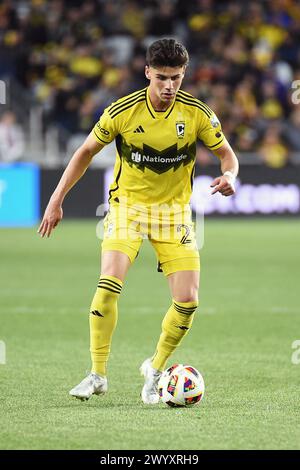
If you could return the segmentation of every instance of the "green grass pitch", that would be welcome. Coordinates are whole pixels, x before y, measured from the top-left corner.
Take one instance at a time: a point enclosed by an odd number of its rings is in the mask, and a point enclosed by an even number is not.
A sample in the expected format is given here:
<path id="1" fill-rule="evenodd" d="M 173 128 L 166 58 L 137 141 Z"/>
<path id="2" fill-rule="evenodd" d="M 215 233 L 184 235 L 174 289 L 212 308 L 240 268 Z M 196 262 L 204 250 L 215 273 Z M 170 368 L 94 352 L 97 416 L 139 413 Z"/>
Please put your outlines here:
<path id="1" fill-rule="evenodd" d="M 85 404 L 68 396 L 68 391 L 83 378 L 90 366 L 88 339 L 88 310 L 98 280 L 99 262 L 99 241 L 95 236 L 96 222 L 62 222 L 49 240 L 42 240 L 36 233 L 36 229 L 0 229 L 0 262 L 0 340 L 5 341 L 7 362 L 0 367 L 0 448 L 9 449 L 300 449 L 300 365 L 292 364 L 292 342 L 300 338 L 299 275 L 299 221 L 274 220 L 207 221 L 205 227 L 205 245 L 201 252 L 202 272 L 199 307 L 192 329 L 170 362 L 183 362 L 192 364 L 202 372 L 206 386 L 205 397 L 198 407 L 187 409 L 173 409 L 162 404 L 149 408 L 140 401 L 140 393 L 143 382 L 138 370 L 140 363 L 153 352 L 160 330 L 161 320 L 170 303 L 168 288 L 163 275 L 156 272 L 156 259 L 150 245 L 145 243 L 139 257 L 130 271 L 120 299 L 118 327 L 114 336 L 109 366 L 109 393 L 104 397 L 93 397 Z"/>

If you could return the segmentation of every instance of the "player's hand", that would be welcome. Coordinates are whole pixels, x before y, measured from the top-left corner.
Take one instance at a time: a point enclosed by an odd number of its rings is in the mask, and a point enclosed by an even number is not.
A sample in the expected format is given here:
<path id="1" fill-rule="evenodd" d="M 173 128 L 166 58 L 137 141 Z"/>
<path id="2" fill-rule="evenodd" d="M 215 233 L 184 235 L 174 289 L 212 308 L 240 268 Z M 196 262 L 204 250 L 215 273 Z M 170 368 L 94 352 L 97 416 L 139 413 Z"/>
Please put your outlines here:
<path id="1" fill-rule="evenodd" d="M 55 203 L 49 202 L 49 203 L 45 211 L 42 221 L 38 230 L 38 234 L 39 233 L 41 237 L 49 237 L 52 231 L 58 224 L 62 219 L 63 215 L 63 211 L 61 205 L 59 205 Z"/>
<path id="2" fill-rule="evenodd" d="M 226 175 L 222 175 L 222 176 L 215 178 L 211 185 L 210 186 L 214 188 L 214 189 L 211 194 L 216 194 L 214 193 L 219 192 L 224 196 L 229 196 L 234 194 L 235 192 L 234 182 L 234 178 L 231 177 Z"/>

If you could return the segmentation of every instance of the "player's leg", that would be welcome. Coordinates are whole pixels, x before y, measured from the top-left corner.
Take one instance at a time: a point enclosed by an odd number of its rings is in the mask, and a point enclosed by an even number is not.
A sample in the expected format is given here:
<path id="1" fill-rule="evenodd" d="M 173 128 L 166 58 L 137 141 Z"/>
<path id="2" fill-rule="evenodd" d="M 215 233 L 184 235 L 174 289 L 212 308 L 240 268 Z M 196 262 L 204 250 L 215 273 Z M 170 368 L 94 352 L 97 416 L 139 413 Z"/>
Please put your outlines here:
<path id="1" fill-rule="evenodd" d="M 162 332 L 159 339 L 155 353 L 152 359 L 152 367 L 160 371 L 164 370 L 168 359 L 179 345 L 184 337 L 189 331 L 192 325 L 195 311 L 198 305 L 199 271 L 187 270 L 189 271 L 180 271 L 169 274 L 168 279 L 170 289 L 172 297 L 172 303 L 165 316 L 162 323 Z"/>
<path id="2" fill-rule="evenodd" d="M 102 376 L 106 376 L 107 363 L 113 334 L 117 323 L 118 315 L 118 301 L 126 274 L 131 264 L 131 261 L 127 254 L 116 250 L 109 250 L 102 253 L 101 272 L 99 281 L 90 309 L 90 348 L 92 363 L 92 372 Z"/>
<path id="3" fill-rule="evenodd" d="M 165 368 L 168 359 L 180 343 L 191 327 L 195 311 L 198 304 L 198 297 L 200 262 L 199 255 L 193 225 L 191 221 L 189 212 L 187 212 L 187 217 L 183 223 L 177 224 L 171 220 L 170 233 L 165 239 L 161 236 L 156 238 L 152 237 L 151 242 L 157 254 L 160 266 L 168 280 L 172 296 L 172 303 L 165 316 L 162 323 L 162 330 L 154 355 L 143 363 L 140 370 L 145 377 L 145 383 L 142 392 L 142 399 L 144 403 L 151 404 L 158 403 L 159 399 L 157 388 L 158 381 L 162 372 Z"/>
<path id="4" fill-rule="evenodd" d="M 162 324 L 162 331 L 153 357 L 145 360 L 140 369 L 145 378 L 145 383 L 142 390 L 142 399 L 145 404 L 154 404 L 158 403 L 159 399 L 157 388 L 158 382 L 162 372 L 165 368 L 167 361 L 174 351 L 179 345 L 191 327 L 193 320 L 195 311 L 198 305 L 198 293 L 199 283 L 198 258 L 187 259 L 186 266 L 190 265 L 191 268 L 195 268 L 197 270 L 178 271 L 168 275 L 168 279 L 173 301 L 164 318 Z M 183 260 L 179 260 L 179 265 L 181 264 Z M 171 265 L 174 265 L 173 260 Z"/>
<path id="5" fill-rule="evenodd" d="M 87 399 L 93 394 L 97 394 L 106 393 L 107 387 L 106 368 L 111 346 L 112 336 L 117 323 L 118 311 L 118 300 L 126 274 L 130 266 L 136 257 L 143 239 L 139 234 L 135 232 L 135 225 L 130 223 L 130 219 L 120 218 L 120 212 L 112 207 L 106 218 L 104 224 L 104 238 L 102 244 L 102 252 L 101 273 L 99 281 L 90 309 L 89 324 L 90 322 L 90 349 L 92 361 L 92 370 L 88 377 L 82 381 L 79 385 L 70 391 L 70 395 L 83 399 Z M 126 228 L 126 224 L 130 228 L 130 232 Z"/>
<path id="6" fill-rule="evenodd" d="M 113 333 L 117 324 L 118 312 L 118 300 L 126 274 L 131 264 L 131 261 L 128 255 L 120 251 L 114 250 L 111 250 L 102 252 L 101 269 L 101 274 L 97 288 L 91 304 L 89 320 L 90 328 L 90 348 L 92 363 L 91 373 L 68 393 L 73 396 L 82 400 L 88 400 L 92 394 L 99 395 L 106 393 L 108 387 L 106 374 L 106 370 Z"/>

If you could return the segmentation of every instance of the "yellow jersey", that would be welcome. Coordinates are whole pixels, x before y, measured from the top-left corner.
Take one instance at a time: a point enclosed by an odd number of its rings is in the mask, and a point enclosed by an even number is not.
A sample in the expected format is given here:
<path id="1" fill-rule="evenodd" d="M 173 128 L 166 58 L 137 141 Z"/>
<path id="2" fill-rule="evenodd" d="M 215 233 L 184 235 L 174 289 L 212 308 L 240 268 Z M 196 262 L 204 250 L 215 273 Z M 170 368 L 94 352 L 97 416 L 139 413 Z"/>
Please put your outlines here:
<path id="1" fill-rule="evenodd" d="M 175 100 L 165 112 L 158 112 L 154 110 L 150 100 L 148 88 L 145 88 L 122 98 L 112 104 L 105 110 L 93 129 L 96 139 L 104 145 L 116 140 L 117 155 L 114 170 L 114 180 L 110 187 L 109 196 L 109 202 L 117 202 L 121 199 L 126 200 L 128 204 L 141 204 L 146 206 L 166 204 L 171 205 L 184 205 L 189 203 L 192 191 L 196 151 L 196 143 L 199 138 L 209 150 L 218 149 L 225 141 L 219 120 L 208 106 L 188 93 L 181 90 L 177 92 Z"/>

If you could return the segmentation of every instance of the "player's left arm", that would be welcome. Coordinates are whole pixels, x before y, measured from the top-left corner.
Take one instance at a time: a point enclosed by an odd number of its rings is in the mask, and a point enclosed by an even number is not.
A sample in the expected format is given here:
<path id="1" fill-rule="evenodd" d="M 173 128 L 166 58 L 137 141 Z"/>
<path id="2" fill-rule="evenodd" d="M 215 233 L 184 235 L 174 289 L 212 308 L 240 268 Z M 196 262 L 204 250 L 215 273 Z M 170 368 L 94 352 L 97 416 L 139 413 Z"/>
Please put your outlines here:
<path id="1" fill-rule="evenodd" d="M 226 138 L 223 133 L 220 121 L 213 111 L 205 104 L 199 101 L 199 108 L 197 116 L 197 136 L 209 150 L 213 152 L 221 161 L 221 168 L 223 175 L 215 178 L 211 185 L 214 189 L 211 194 L 218 192 L 225 196 L 229 196 L 235 193 L 234 184 L 238 171 L 239 166 L 237 158 Z"/>
<path id="2" fill-rule="evenodd" d="M 233 195 L 235 192 L 235 187 L 234 185 L 237 174 L 238 174 L 239 166 L 238 160 L 236 156 L 229 143 L 225 140 L 223 145 L 212 152 L 221 160 L 221 166 L 222 176 L 215 178 L 211 185 L 214 189 L 211 194 L 214 194 L 219 191 L 222 195 L 227 196 Z"/>

